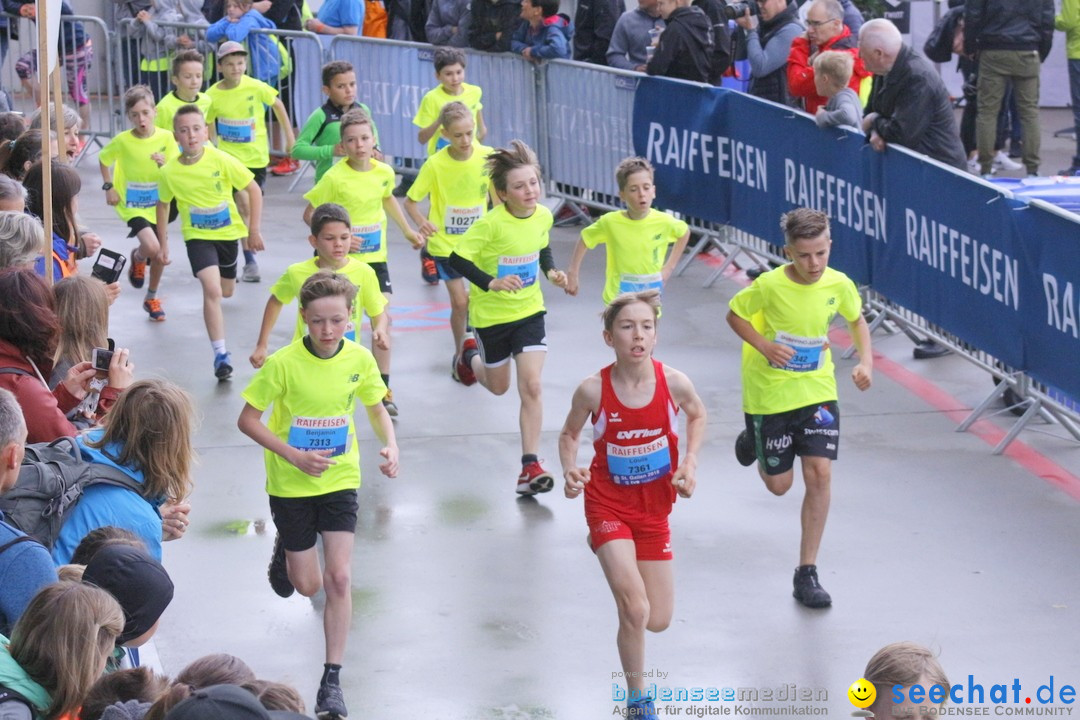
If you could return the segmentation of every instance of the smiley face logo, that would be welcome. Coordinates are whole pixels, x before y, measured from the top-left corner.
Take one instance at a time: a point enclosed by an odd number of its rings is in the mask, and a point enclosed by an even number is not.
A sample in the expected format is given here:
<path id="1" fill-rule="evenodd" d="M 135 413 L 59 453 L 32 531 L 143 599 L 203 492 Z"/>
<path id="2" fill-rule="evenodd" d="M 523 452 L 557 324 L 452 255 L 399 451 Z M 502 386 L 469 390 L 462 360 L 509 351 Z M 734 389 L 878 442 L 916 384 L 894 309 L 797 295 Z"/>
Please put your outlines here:
<path id="1" fill-rule="evenodd" d="M 862 677 L 851 685 L 848 690 L 848 697 L 851 703 L 857 708 L 864 709 L 873 704 L 876 698 L 876 687 Z"/>

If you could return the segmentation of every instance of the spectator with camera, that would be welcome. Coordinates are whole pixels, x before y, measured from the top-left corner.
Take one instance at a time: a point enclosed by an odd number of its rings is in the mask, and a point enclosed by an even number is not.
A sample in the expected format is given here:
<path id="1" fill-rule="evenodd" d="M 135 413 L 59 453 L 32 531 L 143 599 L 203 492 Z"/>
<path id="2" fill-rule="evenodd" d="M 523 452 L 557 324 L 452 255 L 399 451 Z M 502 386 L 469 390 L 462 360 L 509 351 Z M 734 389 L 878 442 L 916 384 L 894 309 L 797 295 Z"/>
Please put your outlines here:
<path id="1" fill-rule="evenodd" d="M 864 81 L 870 77 L 858 55 L 857 41 L 843 21 L 844 13 L 840 0 L 813 0 L 807 13 L 805 33 L 795 38 L 791 46 L 787 62 L 787 79 L 789 90 L 794 97 L 801 98 L 808 113 L 814 114 L 829 101 L 818 93 L 815 85 L 813 61 L 822 52 L 833 50 L 851 54 L 855 60 L 848 86 L 858 95 Z"/>
<path id="2" fill-rule="evenodd" d="M 1010 80 L 1019 111 L 1023 143 L 1022 161 L 1030 175 L 1037 175 L 1040 163 L 1039 87 L 1041 64 L 1050 53 L 1054 29 L 1054 0 L 966 0 L 964 8 L 964 51 L 966 55 L 977 56 L 979 71 L 977 90 L 978 108 L 976 123 L 976 141 L 981 174 L 988 175 L 992 172 L 998 117 Z"/>
<path id="3" fill-rule="evenodd" d="M 789 90 L 786 68 L 793 41 L 804 31 L 798 17 L 798 7 L 787 0 L 746 0 L 729 4 L 728 11 L 739 27 L 733 38 L 733 44 L 737 48 L 734 58 L 748 60 L 751 68 L 750 94 L 771 101 L 795 107 L 798 103 Z"/>

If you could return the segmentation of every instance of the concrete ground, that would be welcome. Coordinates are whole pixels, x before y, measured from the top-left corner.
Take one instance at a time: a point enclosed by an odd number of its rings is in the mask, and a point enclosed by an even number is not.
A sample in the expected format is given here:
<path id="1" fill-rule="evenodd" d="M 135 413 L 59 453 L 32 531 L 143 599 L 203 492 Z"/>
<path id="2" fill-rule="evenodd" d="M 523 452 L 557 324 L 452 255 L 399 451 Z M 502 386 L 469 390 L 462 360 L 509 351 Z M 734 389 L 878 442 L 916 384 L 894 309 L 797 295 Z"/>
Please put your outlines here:
<path id="1" fill-rule="evenodd" d="M 677 604 L 671 628 L 647 639 L 647 665 L 659 687 L 808 688 L 818 701 L 668 702 L 667 715 L 743 714 L 752 708 L 779 717 L 850 714 L 846 691 L 875 650 L 890 641 L 911 640 L 933 647 L 953 681 L 989 686 L 1019 680 L 1036 709 L 1071 710 L 1071 705 L 1040 706 L 1032 694 L 1053 675 L 1055 686 L 1080 684 L 1075 638 L 1080 625 L 1080 578 L 1075 561 L 1080 539 L 1080 447 L 1055 426 L 1036 425 L 1005 458 L 992 456 L 989 441 L 1004 418 L 993 418 L 976 433 L 955 433 L 960 418 L 990 390 L 989 379 L 957 357 L 917 363 L 904 336 L 875 336 L 876 372 L 872 390 L 859 394 L 848 378 L 853 361 L 837 362 L 844 428 L 841 458 L 834 466 L 834 502 L 820 557 L 821 580 L 836 602 L 830 610 L 806 610 L 791 598 L 791 573 L 798 560 L 800 485 L 782 499 L 769 495 L 754 472 L 735 463 L 731 444 L 741 425 L 738 341 L 723 322 L 727 301 L 741 286 L 737 275 L 701 289 L 712 267 L 700 259 L 667 288 L 658 358 L 688 373 L 708 407 L 709 423 L 695 497 L 677 502 L 672 518 Z M 514 496 L 519 452 L 516 398 L 456 384 L 449 377 L 451 347 L 445 291 L 420 283 L 417 257 L 394 229 L 390 238 L 395 327 L 392 384 L 400 409 L 401 476 L 390 481 L 376 472 L 376 440 L 360 419 L 363 483 L 353 565 L 354 618 L 342 677 L 353 718 L 604 718 L 623 705 L 612 700 L 618 672 L 615 607 L 597 563 L 586 546 L 582 505 L 557 491 L 529 500 Z M 166 545 L 165 560 L 177 593 L 158 634 L 158 651 L 170 674 L 204 653 L 225 651 L 246 659 L 261 677 L 293 683 L 311 708 L 321 670 L 323 644 L 320 599 L 278 599 L 265 580 L 274 535 L 266 500 L 261 450 L 235 428 L 243 388 L 255 373 L 247 363 L 271 283 L 287 265 L 311 256 L 300 215 L 309 178 L 291 195 L 287 179 L 269 179 L 264 227 L 269 250 L 261 255 L 262 284 L 242 284 L 224 310 L 237 372 L 231 382 L 215 382 L 198 289 L 182 252 L 174 252 L 161 292 L 169 319 L 163 325 L 147 322 L 139 292 L 127 286 L 112 310 L 112 336 L 130 348 L 140 376 L 167 376 L 191 390 L 201 413 L 191 527 L 185 539 Z M 544 375 L 545 410 L 542 456 L 557 470 L 557 437 L 576 383 L 612 359 L 600 336 L 601 253 L 590 253 L 577 299 L 547 285 L 549 353 Z M 81 215 L 115 250 L 130 252 L 125 229 L 102 199 L 93 155 L 82 163 Z M 1066 167 L 1073 146 L 1049 137 L 1044 144 L 1045 168 Z M 567 263 L 579 229 L 555 229 L 550 237 L 558 263 Z M 288 310 L 272 338 L 279 347 L 293 331 Z M 1065 127 L 1065 111 L 1050 111 L 1044 128 Z"/>

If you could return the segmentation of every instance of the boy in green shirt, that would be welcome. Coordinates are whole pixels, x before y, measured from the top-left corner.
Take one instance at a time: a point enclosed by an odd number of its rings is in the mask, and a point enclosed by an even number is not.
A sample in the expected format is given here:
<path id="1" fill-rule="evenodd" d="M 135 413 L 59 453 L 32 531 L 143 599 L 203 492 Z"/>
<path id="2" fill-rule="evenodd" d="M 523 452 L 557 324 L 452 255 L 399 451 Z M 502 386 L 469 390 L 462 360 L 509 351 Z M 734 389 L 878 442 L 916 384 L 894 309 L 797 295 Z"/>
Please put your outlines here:
<path id="1" fill-rule="evenodd" d="M 180 156 L 166 163 L 159 172 L 156 230 L 160 247 L 157 258 L 164 266 L 169 263 L 167 230 L 170 202 L 175 198 L 182 225 L 182 234 L 193 273 L 202 286 L 204 319 L 215 356 L 214 371 L 218 380 L 227 380 L 232 374 L 231 356 L 226 347 L 224 318 L 221 308 L 221 300 L 232 296 L 235 288 L 239 241 L 245 237 L 253 250 L 265 249 L 260 230 L 262 204 L 262 193 L 251 172 L 233 157 L 208 144 L 207 125 L 202 113 L 196 105 L 184 105 L 174 115 L 175 138 L 180 146 Z M 248 225 L 240 216 L 234 200 L 234 191 L 245 191 L 250 197 L 250 219 Z"/>
<path id="2" fill-rule="evenodd" d="M 689 240 L 688 224 L 651 207 L 656 195 L 653 166 L 644 158 L 631 157 L 623 160 L 615 170 L 620 197 L 627 206 L 626 210 L 607 213 L 583 230 L 567 272 L 569 294 L 576 295 L 579 287 L 579 274 L 582 261 L 587 251 L 602 243 L 607 245 L 606 278 L 602 296 L 605 306 L 623 292 L 641 292 L 653 289 L 660 291 L 673 271 Z M 676 245 L 665 262 L 664 255 L 670 243 Z"/>
<path id="3" fill-rule="evenodd" d="M 286 138 L 286 153 L 290 152 L 295 142 L 292 126 L 277 90 L 266 83 L 246 75 L 248 52 L 240 42 L 229 41 L 222 44 L 217 51 L 218 64 L 223 79 L 209 88 L 207 92 L 213 102 L 206 121 L 211 124 L 220 149 L 241 161 L 252 173 L 260 189 L 264 186 L 269 160 L 269 146 L 264 107 L 270 106 Z M 261 278 L 255 256 L 256 249 L 245 243 L 244 248 L 245 265 L 242 276 L 243 282 L 259 282 Z M 247 198 L 243 196 L 236 198 L 242 217 L 248 217 Z"/>
<path id="4" fill-rule="evenodd" d="M 802 507 L 802 534 L 799 565 L 794 576 L 794 597 L 807 607 L 818 608 L 831 605 L 831 598 L 818 581 L 816 559 L 830 504 L 831 461 L 837 458 L 839 439 L 839 407 L 828 333 L 831 322 L 838 313 L 847 321 L 860 360 L 852 372 L 852 380 L 860 391 L 871 386 L 873 362 L 869 329 L 861 313 L 861 299 L 853 282 L 845 274 L 827 267 L 831 243 L 828 217 L 824 213 L 799 207 L 781 217 L 786 242 L 785 251 L 791 262 L 765 273 L 733 297 L 726 321 L 743 342 L 742 351 L 743 406 L 746 426 L 736 441 L 736 457 L 746 467 L 757 461 L 759 473 L 770 493 L 783 496 L 793 485 L 795 457 L 800 455 L 806 491 Z"/>
<path id="5" fill-rule="evenodd" d="M 382 444 L 380 470 L 386 477 L 397 477 L 398 449 L 392 422 L 381 402 L 386 390 L 370 351 L 343 338 L 352 317 L 356 288 L 345 276 L 323 269 L 307 279 L 300 291 L 300 308 L 309 333 L 269 357 L 242 394 L 246 403 L 237 422 L 239 429 L 265 449 L 266 487 L 277 532 L 268 575 L 273 591 L 285 598 L 297 591 L 308 598 L 325 589 L 324 633 L 326 646 L 325 663 L 315 706 L 316 716 L 342 718 L 348 715 L 339 679 L 352 613 L 350 569 L 358 509 L 357 494 L 361 477 L 353 417 L 357 399 L 366 409 L 371 426 Z M 320 562 L 315 540 L 322 535 L 324 563 Z M 266 425 L 260 418 L 272 406 L 272 412 Z"/>
<path id="6" fill-rule="evenodd" d="M 340 120 L 345 113 L 354 108 L 362 109 L 370 116 L 369 108 L 356 100 L 356 76 L 352 63 L 335 59 L 322 67 L 322 90 L 329 100 L 310 115 L 297 137 L 292 153 L 294 159 L 315 162 L 315 183 L 319 181 L 337 158 L 345 155 L 341 142 Z M 375 140 L 375 158 L 381 160 L 381 156 L 378 152 L 378 133 L 373 121 L 372 128 Z"/>

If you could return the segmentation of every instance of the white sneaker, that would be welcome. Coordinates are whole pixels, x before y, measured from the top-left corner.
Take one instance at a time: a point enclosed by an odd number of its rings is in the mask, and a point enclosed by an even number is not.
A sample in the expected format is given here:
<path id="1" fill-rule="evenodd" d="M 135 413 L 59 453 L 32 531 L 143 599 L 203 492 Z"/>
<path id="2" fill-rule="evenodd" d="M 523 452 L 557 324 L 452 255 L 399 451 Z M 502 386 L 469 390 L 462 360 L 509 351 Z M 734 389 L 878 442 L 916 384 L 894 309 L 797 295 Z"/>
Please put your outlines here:
<path id="1" fill-rule="evenodd" d="M 1000 170 L 1009 171 L 1016 171 L 1024 168 L 1023 164 L 1011 159 L 1003 150 L 999 150 L 995 155 L 993 161 L 993 169 L 996 171 Z"/>
<path id="2" fill-rule="evenodd" d="M 980 164 L 977 157 L 972 157 L 968 159 L 967 165 L 969 170 L 972 174 L 979 175 L 981 174 Z"/>

